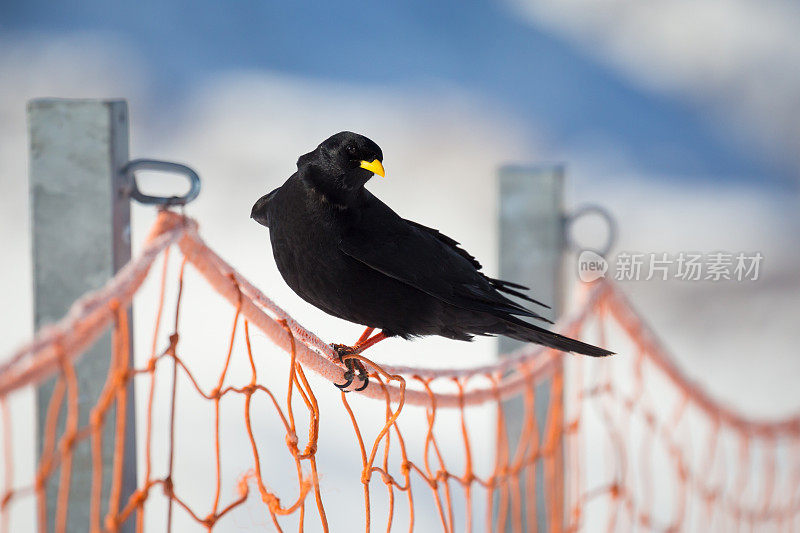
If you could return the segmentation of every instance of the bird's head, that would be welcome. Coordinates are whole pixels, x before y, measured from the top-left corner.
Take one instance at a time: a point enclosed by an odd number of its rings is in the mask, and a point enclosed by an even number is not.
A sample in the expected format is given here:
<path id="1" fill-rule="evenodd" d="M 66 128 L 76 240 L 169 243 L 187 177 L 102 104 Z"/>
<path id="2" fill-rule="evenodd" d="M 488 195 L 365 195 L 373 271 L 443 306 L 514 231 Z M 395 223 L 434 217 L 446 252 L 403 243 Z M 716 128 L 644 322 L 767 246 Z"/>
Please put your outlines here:
<path id="1" fill-rule="evenodd" d="M 354 196 L 374 174 L 385 176 L 382 163 L 383 155 L 379 146 L 367 137 L 351 132 L 345 131 L 336 134 L 323 141 L 315 150 L 300 157 L 297 163 L 298 171 L 316 187 L 334 201 L 344 203 Z"/>

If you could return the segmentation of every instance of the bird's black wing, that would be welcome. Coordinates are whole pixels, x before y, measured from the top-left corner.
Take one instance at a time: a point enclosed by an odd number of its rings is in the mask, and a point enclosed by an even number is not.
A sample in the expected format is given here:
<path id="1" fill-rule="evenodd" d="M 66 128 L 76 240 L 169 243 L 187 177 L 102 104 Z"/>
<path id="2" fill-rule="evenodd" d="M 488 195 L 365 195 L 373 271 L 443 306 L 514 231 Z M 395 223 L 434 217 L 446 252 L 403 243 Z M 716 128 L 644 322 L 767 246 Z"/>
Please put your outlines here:
<path id="1" fill-rule="evenodd" d="M 460 243 L 437 230 L 404 218 L 405 222 L 415 227 L 432 235 L 448 246 L 454 251 L 466 259 L 479 271 L 482 269 L 482 265 L 471 255 L 459 246 Z M 522 290 L 529 290 L 528 287 L 515 283 L 489 277 L 480 271 L 480 273 L 494 288 L 502 292 L 518 297 L 546 308 L 550 308 L 550 306 L 534 299 L 519 291 Z"/>
<path id="2" fill-rule="evenodd" d="M 339 247 L 343 253 L 384 274 L 416 288 L 447 303 L 458 307 L 495 314 L 509 314 L 529 317 L 547 321 L 544 317 L 516 303 L 500 294 L 488 278 L 478 271 L 479 263 L 466 252 L 457 247 L 452 239 L 423 226 L 422 228 L 401 218 L 376 198 L 372 197 L 368 207 L 362 208 L 358 223 L 350 227 L 341 235 Z"/>
<path id="3" fill-rule="evenodd" d="M 460 247 L 460 243 L 435 229 L 407 219 L 403 219 L 404 222 L 435 237 L 471 263 L 476 270 L 481 270 L 482 266 L 477 259 Z"/>

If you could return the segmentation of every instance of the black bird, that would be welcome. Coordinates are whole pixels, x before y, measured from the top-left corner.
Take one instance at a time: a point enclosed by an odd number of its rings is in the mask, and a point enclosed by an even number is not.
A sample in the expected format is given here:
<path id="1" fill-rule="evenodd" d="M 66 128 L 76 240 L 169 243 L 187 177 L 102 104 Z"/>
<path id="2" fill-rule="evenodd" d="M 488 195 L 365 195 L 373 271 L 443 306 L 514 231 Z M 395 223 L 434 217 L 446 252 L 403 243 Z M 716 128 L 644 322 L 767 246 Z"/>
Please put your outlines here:
<path id="1" fill-rule="evenodd" d="M 612 352 L 549 331 L 519 318 L 524 317 L 551 322 L 535 312 L 507 298 L 504 293 L 547 307 L 522 293 L 527 287 L 490 277 L 481 272 L 481 265 L 454 240 L 433 229 L 401 217 L 363 187 L 374 174 L 384 176 L 383 155 L 378 145 L 366 137 L 350 132 L 340 132 L 325 140 L 314 150 L 298 159 L 296 172 L 280 187 L 260 198 L 252 208 L 251 217 L 269 229 L 272 248 L 277 267 L 287 284 L 303 299 L 333 316 L 367 326 L 366 331 L 353 346 L 332 345 L 347 367 L 345 389 L 352 382 L 356 369 L 364 383 L 358 390 L 367 386 L 367 373 L 359 362 L 343 356 L 360 352 L 383 339 L 395 336 L 404 338 L 433 335 L 467 341 L 476 335 L 501 335 L 566 351 L 595 356 L 607 356 Z M 375 328 L 382 332 L 370 337 Z"/>

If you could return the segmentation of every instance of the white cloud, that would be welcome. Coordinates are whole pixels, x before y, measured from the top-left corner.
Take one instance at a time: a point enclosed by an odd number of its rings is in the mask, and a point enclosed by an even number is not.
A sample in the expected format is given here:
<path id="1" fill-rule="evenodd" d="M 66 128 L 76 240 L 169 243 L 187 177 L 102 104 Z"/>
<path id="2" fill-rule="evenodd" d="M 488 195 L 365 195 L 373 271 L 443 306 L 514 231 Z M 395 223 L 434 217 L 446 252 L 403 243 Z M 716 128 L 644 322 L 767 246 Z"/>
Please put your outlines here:
<path id="1" fill-rule="evenodd" d="M 765 153 L 782 158 L 800 170 L 800 126 L 796 119 L 800 106 L 797 96 L 800 89 L 800 9 L 796 3 L 780 0 L 765 3 L 748 0 L 715 0 L 704 2 L 665 0 L 634 2 L 623 0 L 505 0 L 515 9 L 534 23 L 550 28 L 578 43 L 592 56 L 616 67 L 649 90 L 679 95 L 711 110 L 721 131 L 745 143 L 755 143 Z"/>

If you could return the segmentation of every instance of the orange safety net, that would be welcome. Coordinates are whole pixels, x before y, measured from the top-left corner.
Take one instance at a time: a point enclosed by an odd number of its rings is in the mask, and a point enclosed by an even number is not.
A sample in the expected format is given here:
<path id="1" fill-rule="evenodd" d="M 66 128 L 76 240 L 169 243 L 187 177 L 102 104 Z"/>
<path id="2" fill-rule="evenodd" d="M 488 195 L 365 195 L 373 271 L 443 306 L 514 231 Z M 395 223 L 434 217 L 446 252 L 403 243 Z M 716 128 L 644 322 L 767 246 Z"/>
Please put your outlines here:
<path id="1" fill-rule="evenodd" d="M 154 497 L 168 501 L 160 529 L 171 530 L 175 512 L 201 529 L 243 528 L 232 516 L 260 499 L 258 510 L 276 530 L 426 529 L 433 523 L 445 531 L 624 530 L 672 531 L 797 530 L 800 525 L 800 417 L 767 423 L 748 419 L 717 403 L 680 373 L 619 291 L 607 281 L 590 286 L 577 313 L 559 325 L 560 331 L 585 338 L 595 331 L 599 344 L 613 346 L 621 353 L 611 358 L 588 360 L 534 347 L 521 350 L 492 365 L 462 370 L 381 366 L 357 355 L 371 372 L 370 386 L 356 394 L 335 393 L 355 441 L 339 454 L 360 454 L 360 469 L 338 475 L 348 483 L 335 489 L 362 500 L 351 507 L 358 515 L 346 524 L 330 523 L 326 481 L 335 461 L 317 462 L 328 439 L 321 431 L 320 387 L 343 381 L 343 370 L 328 345 L 303 328 L 205 245 L 193 220 L 163 210 L 141 253 L 103 288 L 79 301 L 62 321 L 39 332 L 34 341 L 16 352 L 0 368 L 0 403 L 2 407 L 3 469 L 0 527 L 9 532 L 16 501 L 35 497 L 38 530 L 66 531 L 70 511 L 88 501 L 76 501 L 71 486 L 73 452 L 80 443 L 89 443 L 92 451 L 89 507 L 91 531 L 117 531 L 129 523 L 141 532 Z M 213 388 L 204 387 L 197 375 L 199 365 L 221 363 L 192 359 L 181 351 L 181 315 L 186 265 L 193 267 L 232 307 L 233 320 L 223 367 Z M 205 466 L 214 474 L 207 501 L 201 504 L 186 495 L 193 479 L 174 477 L 176 421 L 186 414 L 175 401 L 179 381 L 212 406 L 214 460 Z M 8 401 L 14 394 L 55 376 L 35 478 L 29 483 L 15 481 L 14 425 Z M 163 258 L 152 352 L 145 366 L 130 366 L 127 308 L 157 258 Z M 109 328 L 113 334 L 111 363 L 101 397 L 90 407 L 89 423 L 80 425 L 80 388 L 74 364 L 87 347 Z M 242 397 L 244 436 L 250 468 L 235 472 L 236 482 L 228 485 L 223 450 L 231 436 L 222 432 L 223 399 Z M 137 490 L 124 495 L 126 408 L 129 389 L 137 383 L 144 423 Z M 251 333 L 253 326 L 288 354 L 288 369 L 279 389 L 267 386 Z M 165 303 L 170 248 L 176 244 L 183 258 L 177 277 L 177 300 L 172 310 Z M 280 438 L 257 428 L 270 410 L 277 416 L 286 448 L 281 455 L 263 442 Z M 244 343 L 248 380 L 229 384 L 236 340 Z M 168 402 L 155 405 L 156 375 L 171 372 Z M 113 461 L 103 460 L 103 429 L 113 414 Z M 166 442 L 155 442 L 155 419 L 161 409 L 167 412 Z M 151 456 L 166 445 L 168 461 L 164 475 L 157 474 Z M 287 460 L 292 466 L 290 488 L 273 472 Z M 46 497 L 50 486 L 58 486 L 55 504 Z M 161 321 L 170 312 L 170 330 L 162 331 Z M 474 427 L 488 429 L 477 436 Z"/>

